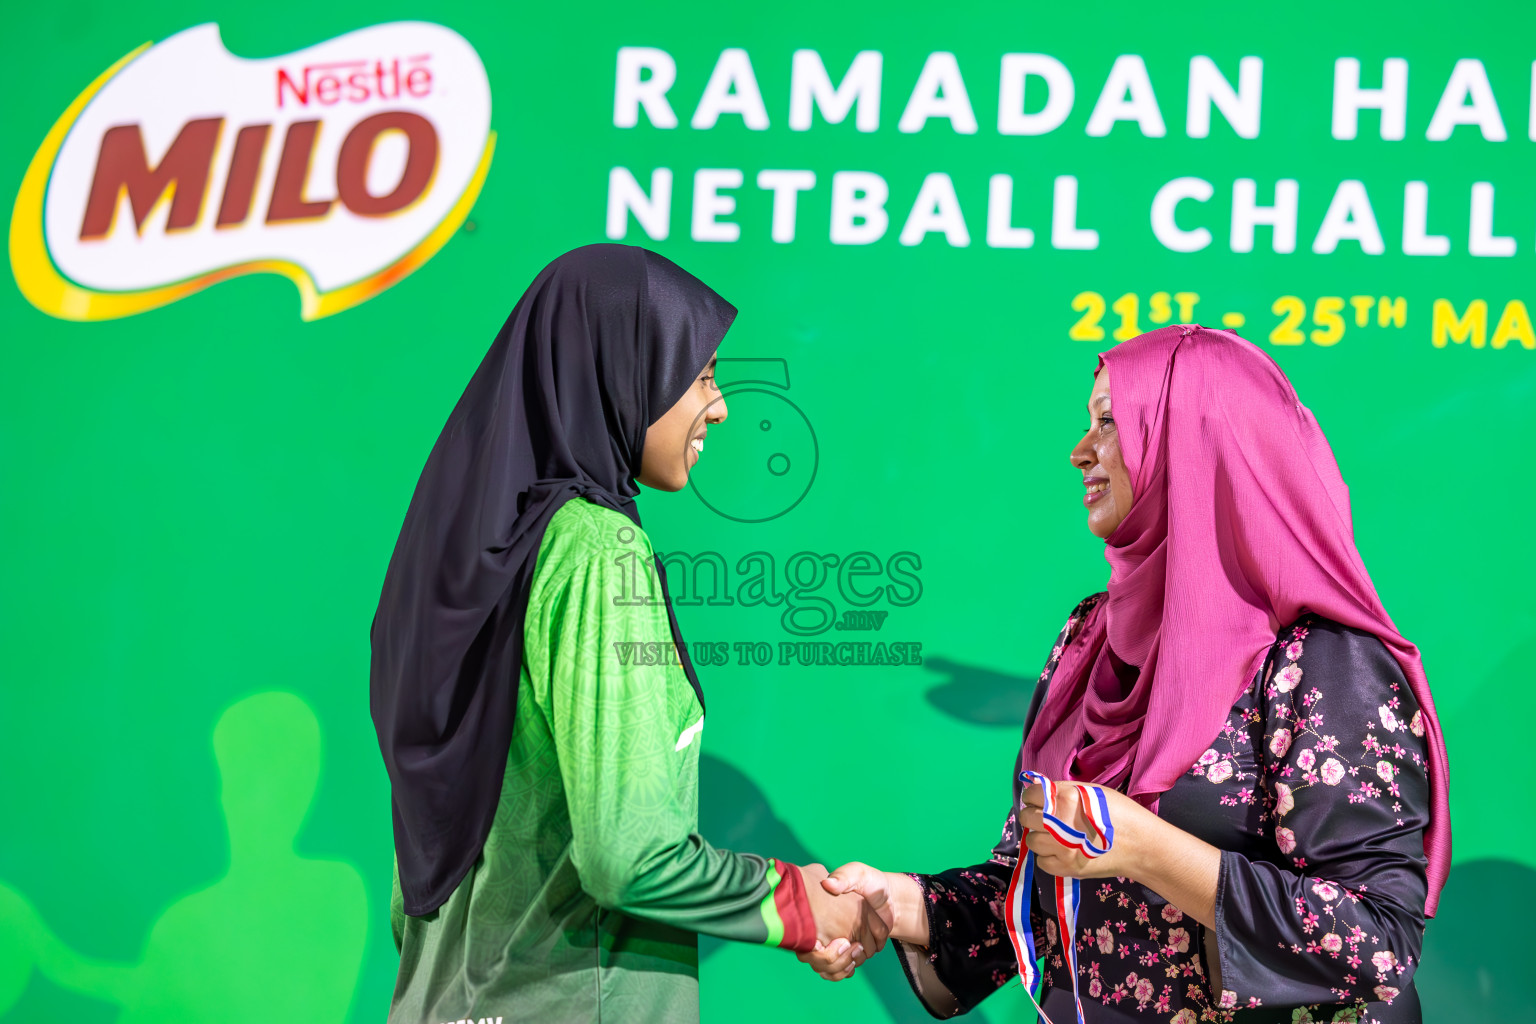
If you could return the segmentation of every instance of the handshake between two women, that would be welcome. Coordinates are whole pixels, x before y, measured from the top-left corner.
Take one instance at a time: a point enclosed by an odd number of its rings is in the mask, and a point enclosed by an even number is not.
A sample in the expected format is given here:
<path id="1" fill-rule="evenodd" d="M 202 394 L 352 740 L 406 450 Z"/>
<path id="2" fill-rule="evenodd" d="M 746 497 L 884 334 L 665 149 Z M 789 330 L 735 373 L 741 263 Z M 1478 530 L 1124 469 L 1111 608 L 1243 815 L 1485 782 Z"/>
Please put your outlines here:
<path id="1" fill-rule="evenodd" d="M 801 868 L 817 930 L 817 944 L 813 951 L 798 954 L 798 958 L 827 980 L 840 981 L 852 976 L 856 968 L 884 947 L 889 938 L 926 946 L 929 931 L 920 888 L 910 876 L 882 872 L 860 862 L 850 862 L 829 874 L 820 863 Z"/>
<path id="2" fill-rule="evenodd" d="M 1092 854 L 1061 842 L 1045 824 L 1046 792 L 1037 781 L 1022 788 L 1017 823 L 1023 832 L 1022 851 L 1035 855 L 1038 871 L 1060 878 L 1131 877 L 1151 879 L 1177 899 L 1191 917 L 1210 927 L 1214 925 L 1213 893 L 1220 852 L 1173 827 L 1120 792 L 1092 784 L 1070 785 L 1055 791 L 1053 814 L 1081 834 L 1092 828 L 1086 801 L 1100 795 L 1106 819 L 1113 817 L 1117 835 L 1112 849 Z M 931 944 L 923 886 L 913 875 L 882 871 L 860 862 L 849 862 L 829 874 L 816 863 L 802 869 L 818 933 L 817 947 L 797 957 L 827 980 L 843 981 L 890 939 L 926 948 Z"/>

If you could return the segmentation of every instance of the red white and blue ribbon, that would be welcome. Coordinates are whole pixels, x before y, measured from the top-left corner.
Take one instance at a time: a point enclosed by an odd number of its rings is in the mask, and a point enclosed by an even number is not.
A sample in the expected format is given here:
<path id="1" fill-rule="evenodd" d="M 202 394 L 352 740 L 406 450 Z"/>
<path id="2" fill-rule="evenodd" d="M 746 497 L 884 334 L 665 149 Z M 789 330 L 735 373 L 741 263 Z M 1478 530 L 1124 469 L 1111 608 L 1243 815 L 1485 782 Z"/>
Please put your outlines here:
<path id="1" fill-rule="evenodd" d="M 1099 787 L 1078 783 L 1062 783 L 1078 789 L 1082 807 L 1089 818 L 1092 834 L 1077 829 L 1057 816 L 1057 784 L 1037 772 L 1022 771 L 1020 782 L 1039 785 L 1044 793 L 1042 812 L 1044 828 L 1056 841 L 1090 859 L 1102 856 L 1112 848 L 1114 835 L 1106 797 Z M 1028 830 L 1019 821 L 1020 851 L 1006 897 L 1006 919 L 1009 935 L 1017 956 L 1020 976 L 1041 1018 L 1048 1024 L 1052 1023 L 1041 1007 L 1038 994 L 1040 979 L 1030 914 L 1034 890 L 1034 853 L 1026 848 L 1024 837 Z M 1085 1024 L 1078 988 L 1076 945 L 1076 922 L 1082 887 L 1077 878 L 1056 877 L 1055 884 L 1057 922 L 1067 968 L 1071 977 L 1078 1024 Z"/>

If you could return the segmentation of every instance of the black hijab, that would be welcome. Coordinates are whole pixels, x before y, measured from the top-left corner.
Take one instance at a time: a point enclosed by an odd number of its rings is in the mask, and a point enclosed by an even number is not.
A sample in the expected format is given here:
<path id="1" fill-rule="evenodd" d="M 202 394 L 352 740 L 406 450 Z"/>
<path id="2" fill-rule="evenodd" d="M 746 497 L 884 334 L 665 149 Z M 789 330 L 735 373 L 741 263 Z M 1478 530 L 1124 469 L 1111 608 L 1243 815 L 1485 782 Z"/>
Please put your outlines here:
<path id="1" fill-rule="evenodd" d="M 371 710 L 391 784 L 395 843 L 405 913 L 418 917 L 440 907 L 480 855 L 498 804 L 514 722 L 528 596 L 545 527 L 564 502 L 580 497 L 622 513 L 639 526 L 636 479 L 646 430 L 681 398 L 718 346 L 737 310 L 700 281 L 659 255 L 636 247 L 599 243 L 567 252 L 545 267 L 516 305 L 448 418 L 419 479 L 388 567 L 371 633 Z M 688 679 L 704 701 L 668 597 L 671 632 Z M 657 560 L 657 575 L 666 599 L 665 576 Z"/>

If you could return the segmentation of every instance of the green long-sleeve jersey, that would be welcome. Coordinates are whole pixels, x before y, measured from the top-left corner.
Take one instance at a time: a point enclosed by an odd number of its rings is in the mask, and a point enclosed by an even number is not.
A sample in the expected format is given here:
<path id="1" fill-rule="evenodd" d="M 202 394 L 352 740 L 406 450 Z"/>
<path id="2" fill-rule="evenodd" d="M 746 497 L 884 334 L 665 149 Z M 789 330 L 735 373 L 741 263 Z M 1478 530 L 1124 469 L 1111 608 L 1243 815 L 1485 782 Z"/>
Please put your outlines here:
<path id="1" fill-rule="evenodd" d="M 389 1024 L 442 1024 L 446 1022 L 685 1021 L 698 1019 L 697 932 L 804 951 L 814 946 L 815 930 L 799 871 L 784 862 L 716 849 L 697 833 L 698 766 L 704 713 L 675 658 L 668 617 L 651 573 L 652 549 L 645 533 L 620 514 L 578 498 L 567 502 L 551 519 L 542 542 L 527 609 L 515 724 L 497 813 L 481 857 L 443 905 L 427 917 L 405 916 L 397 877 L 391 917 L 401 960 Z"/>

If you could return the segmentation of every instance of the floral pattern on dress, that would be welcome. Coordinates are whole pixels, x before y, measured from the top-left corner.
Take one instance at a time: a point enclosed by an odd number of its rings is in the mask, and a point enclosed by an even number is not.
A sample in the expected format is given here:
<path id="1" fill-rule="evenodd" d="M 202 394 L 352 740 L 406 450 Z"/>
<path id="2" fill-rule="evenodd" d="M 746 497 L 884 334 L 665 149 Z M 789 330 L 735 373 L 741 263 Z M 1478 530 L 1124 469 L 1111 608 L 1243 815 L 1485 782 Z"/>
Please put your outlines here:
<path id="1" fill-rule="evenodd" d="M 1422 836 L 1428 799 L 1422 717 L 1395 663 L 1377 638 L 1309 616 L 1282 630 L 1253 680 L 1210 745 L 1161 801 L 1160 815 L 1223 850 L 1216 929 L 1207 929 L 1142 885 L 1126 879 L 1084 879 L 1076 936 L 1079 992 L 1090 1024 L 1097 1004 L 1159 1024 L 1202 1024 L 1206 1021 L 1389 1024 L 1418 1018 L 1399 995 L 1410 985 L 1422 935 L 1424 894 Z M 936 1015 L 960 1014 L 1018 975 L 1002 906 L 1019 849 L 1017 819 L 1010 810 L 991 859 L 972 868 L 916 876 L 928 903 L 931 948 L 921 950 L 925 975 L 921 985 L 910 960 L 903 961 L 918 992 L 941 990 L 953 1005 L 924 1001 Z M 1045 960 L 1042 1000 L 1053 1017 L 1071 1001 L 1050 876 L 1038 873 L 1031 915 L 1037 950 Z M 1042 692 L 1076 634 L 1100 607 L 1098 594 L 1076 607 L 1053 646 L 1042 676 Z M 1220 949 L 1221 964 L 1207 963 L 1206 952 Z"/>
<path id="2" fill-rule="evenodd" d="M 1190 776 L 1227 784 L 1220 800 L 1226 806 L 1259 801 L 1256 834 L 1270 834 L 1274 847 L 1293 868 L 1300 883 L 1292 891 L 1293 930 L 1276 942 L 1276 949 L 1293 956 L 1326 958 L 1335 981 L 1328 987 L 1336 1002 L 1312 1004 L 1295 1009 L 1293 1021 L 1374 1021 L 1373 1005 L 1391 1005 L 1413 968 L 1417 951 L 1400 957 L 1361 906 L 1372 897 L 1371 886 L 1362 880 L 1352 886 L 1310 873 L 1308 830 L 1295 827 L 1298 808 L 1336 807 L 1341 797 L 1346 805 L 1372 805 L 1380 821 L 1406 827 L 1403 783 L 1412 777 L 1421 791 L 1427 770 L 1422 718 L 1404 680 L 1378 681 L 1382 699 L 1372 701 L 1369 711 L 1354 707 L 1334 718 L 1330 695 L 1308 681 L 1302 663 L 1314 618 L 1309 615 L 1281 634 L 1262 684 L 1256 682 L 1234 708 L 1217 741 L 1190 770 Z M 1236 752 L 1252 744 L 1259 749 L 1255 788 L 1243 770 L 1217 771 L 1223 763 L 1243 764 Z M 1262 1005 L 1262 999 L 1223 989 L 1219 1003 L 1235 1007 Z M 1424 792 L 1413 794 L 1421 806 Z"/>
<path id="3" fill-rule="evenodd" d="M 1172 904 L 1152 902 L 1156 895 L 1124 878 L 1083 880 L 1083 901 L 1093 897 L 1111 911 L 1110 918 L 1096 928 L 1081 928 L 1077 944 L 1081 975 L 1078 989 L 1089 997 L 1116 1006 L 1131 1000 L 1137 1009 L 1159 1015 L 1156 1020 L 1178 1020 L 1177 1013 L 1185 1013 L 1184 1020 L 1222 1019 L 1195 1015 L 1210 1010 L 1209 986 L 1199 948 L 1200 926 Z"/>
<path id="4" fill-rule="evenodd" d="M 1265 767 L 1275 777 L 1267 782 L 1271 793 L 1269 808 L 1276 820 L 1276 841 L 1282 853 L 1293 855 L 1296 846 L 1295 831 L 1278 823 L 1295 807 L 1298 794 L 1318 785 L 1344 786 L 1349 804 L 1375 800 L 1390 804 L 1395 816 L 1403 810 L 1398 777 L 1410 762 L 1420 773 L 1427 770 L 1424 745 L 1416 741 L 1423 736 L 1422 715 L 1415 705 L 1409 723 L 1397 717 L 1406 700 L 1414 702 L 1403 683 L 1391 683 L 1392 697 L 1377 706 L 1375 719 L 1366 718 L 1359 752 L 1346 749 L 1335 735 L 1325 731 L 1324 695 L 1317 687 L 1303 688 L 1300 661 L 1309 630 L 1303 624 L 1292 628 L 1289 641 L 1282 646 L 1286 665 L 1272 675 L 1264 690 L 1273 724 L 1267 739 L 1276 758 Z M 1294 867 L 1306 869 L 1305 857 L 1291 856 Z M 1384 742 L 1376 735 L 1378 725 L 1389 742 Z M 1293 758 L 1284 757 L 1294 746 L 1296 752 Z M 1401 827 L 1405 822 L 1399 815 L 1395 822 Z"/>

